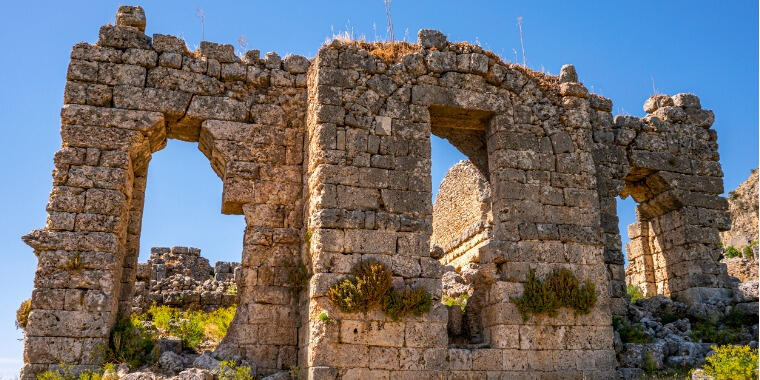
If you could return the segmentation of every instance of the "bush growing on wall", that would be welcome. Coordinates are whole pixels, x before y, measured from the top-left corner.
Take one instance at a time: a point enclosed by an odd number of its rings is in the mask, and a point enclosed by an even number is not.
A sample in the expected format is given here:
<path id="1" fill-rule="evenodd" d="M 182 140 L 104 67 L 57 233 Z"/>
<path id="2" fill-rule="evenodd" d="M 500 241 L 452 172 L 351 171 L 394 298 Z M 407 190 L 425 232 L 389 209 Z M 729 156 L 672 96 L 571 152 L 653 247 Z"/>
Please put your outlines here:
<path id="1" fill-rule="evenodd" d="M 373 259 L 356 264 L 352 270 L 352 276 L 333 285 L 328 291 L 328 298 L 332 304 L 338 307 L 344 312 L 366 312 L 375 307 L 380 307 L 387 315 L 396 320 L 410 314 L 419 316 L 429 311 L 432 303 L 432 296 L 423 288 L 416 288 L 406 287 L 400 290 L 392 287 L 392 272 L 383 264 Z"/>
<path id="2" fill-rule="evenodd" d="M 587 280 L 581 285 L 574 275 L 568 269 L 559 269 L 554 271 L 543 281 L 537 278 L 535 272 L 531 270 L 528 275 L 527 281 L 524 285 L 524 293 L 519 297 L 514 297 L 510 300 L 517 305 L 522 317 L 526 321 L 534 314 L 547 314 L 552 317 L 556 316 L 559 308 L 564 307 L 572 309 L 578 314 L 588 314 L 596 303 L 597 297 L 595 291 L 595 286 L 591 281 Z"/>

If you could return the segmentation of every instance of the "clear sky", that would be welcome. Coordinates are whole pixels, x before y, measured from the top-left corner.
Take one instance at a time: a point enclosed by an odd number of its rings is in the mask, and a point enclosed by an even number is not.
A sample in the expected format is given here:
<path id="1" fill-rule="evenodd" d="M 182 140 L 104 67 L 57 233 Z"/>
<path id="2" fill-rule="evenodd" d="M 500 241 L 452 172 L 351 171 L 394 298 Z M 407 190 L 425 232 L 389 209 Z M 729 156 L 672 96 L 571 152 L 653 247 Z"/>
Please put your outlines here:
<path id="1" fill-rule="evenodd" d="M 415 40 L 418 28 L 441 29 L 453 41 L 475 41 L 510 61 L 522 55 L 516 20 L 521 15 L 528 67 L 556 74 L 564 63 L 575 64 L 581 81 L 592 91 L 613 99 L 613 112 L 643 116 L 642 104 L 654 91 L 665 93 L 692 92 L 698 94 L 704 108 L 714 109 L 727 191 L 738 186 L 758 164 L 758 8 L 757 1 L 552 1 L 470 1 L 396 0 L 391 7 L 396 39 Z M 5 184 L 0 189 L 0 243 L 6 259 L 0 269 L 0 342 L 0 378 L 14 377 L 21 363 L 21 331 L 14 328 L 15 310 L 21 301 L 30 296 L 36 260 L 31 249 L 22 243 L 19 236 L 45 225 L 45 206 L 51 185 L 52 155 L 60 147 L 59 116 L 70 48 L 79 41 L 96 42 L 99 25 L 113 22 L 117 7 L 125 1 L 102 0 L 89 2 L 69 1 L 5 2 L 0 35 L 2 54 L 0 61 L 0 127 L 3 131 L 0 164 Z M 201 26 L 196 9 L 205 11 L 205 40 L 235 44 L 243 34 L 249 48 L 312 57 L 328 36 L 347 30 L 370 40 L 386 38 L 383 1 L 172 1 L 131 1 L 146 8 L 148 33 L 174 34 L 183 37 L 191 49 L 200 45 Z M 148 247 L 163 245 L 191 245 L 200 247 L 210 260 L 239 260 L 242 242 L 243 218 L 220 214 L 221 183 L 195 145 L 172 140 L 166 149 L 154 155 L 148 184 L 142 236 L 143 260 Z M 463 156 L 436 138 L 433 142 L 433 183 L 436 188 L 446 170 Z M 629 199 L 620 205 L 621 227 L 633 222 L 633 203 Z"/>

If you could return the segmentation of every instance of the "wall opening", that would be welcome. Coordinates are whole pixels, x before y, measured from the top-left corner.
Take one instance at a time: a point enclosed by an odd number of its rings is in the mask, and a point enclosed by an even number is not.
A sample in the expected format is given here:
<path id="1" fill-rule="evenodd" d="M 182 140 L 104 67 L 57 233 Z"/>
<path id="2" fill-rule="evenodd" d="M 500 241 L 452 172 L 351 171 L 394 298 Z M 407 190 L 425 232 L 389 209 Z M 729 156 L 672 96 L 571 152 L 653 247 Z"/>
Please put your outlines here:
<path id="1" fill-rule="evenodd" d="M 131 314 L 143 314 L 147 320 L 156 318 L 150 311 L 152 305 L 170 307 L 177 312 L 170 326 L 157 326 L 161 335 L 177 335 L 182 323 L 193 323 L 190 311 L 214 312 L 214 320 L 204 321 L 202 336 L 188 340 L 183 337 L 184 345 L 199 352 L 214 349 L 221 342 L 234 315 L 239 300 L 235 272 L 240 266 L 245 221 L 243 215 L 222 215 L 221 210 L 222 182 L 210 167 L 208 159 L 198 150 L 197 144 L 170 139 L 165 149 L 153 154 L 144 181 L 144 195 L 138 203 L 143 203 L 141 216 L 138 204 L 133 206 L 132 219 L 142 223 L 130 228 L 130 239 L 139 239 L 139 261 L 136 267 L 134 289 L 131 299 Z"/>
<path id="2" fill-rule="evenodd" d="M 486 143 L 486 125 L 491 116 L 490 112 L 432 105 L 430 109 L 431 121 L 431 153 L 434 182 L 433 222 L 431 240 L 431 248 L 437 258 L 449 271 L 443 275 L 443 302 L 448 306 L 449 314 L 448 332 L 450 345 L 461 347 L 483 344 L 484 340 L 481 311 L 485 303 L 486 291 L 478 286 L 474 280 L 480 264 L 479 250 L 490 241 L 492 228 L 491 190 Z"/>
<path id="3" fill-rule="evenodd" d="M 628 225 L 626 234 L 628 241 L 625 246 L 627 264 L 625 272 L 627 284 L 637 287 L 645 297 L 661 294 L 671 296 L 671 282 L 681 275 L 668 259 L 672 256 L 677 256 L 682 248 L 683 226 L 680 202 L 670 189 L 669 184 L 658 174 L 650 170 L 632 171 L 625 179 L 625 186 L 621 193 L 622 198 L 630 197 L 635 204 L 635 221 Z"/>

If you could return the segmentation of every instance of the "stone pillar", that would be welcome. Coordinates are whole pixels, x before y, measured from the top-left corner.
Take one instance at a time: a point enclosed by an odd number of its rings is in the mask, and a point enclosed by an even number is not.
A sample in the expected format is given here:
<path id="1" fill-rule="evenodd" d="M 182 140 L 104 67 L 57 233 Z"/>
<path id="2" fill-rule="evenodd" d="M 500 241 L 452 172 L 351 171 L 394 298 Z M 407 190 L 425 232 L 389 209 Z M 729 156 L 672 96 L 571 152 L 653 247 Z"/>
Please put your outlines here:
<path id="1" fill-rule="evenodd" d="M 309 255 L 314 274 L 309 283 L 308 317 L 301 344 L 303 369 L 311 379 L 375 377 L 406 378 L 430 378 L 444 375 L 447 354 L 446 309 L 440 302 L 440 275 L 438 262 L 428 256 L 432 216 L 430 166 L 430 125 L 426 118 L 426 108 L 410 106 L 408 102 L 409 88 L 394 83 L 390 76 L 380 75 L 371 80 L 374 72 L 386 65 L 378 58 L 351 46 L 329 45 L 320 49 L 309 73 L 309 115 L 307 121 L 308 161 L 308 216 Z M 423 287 L 433 295 L 433 306 L 430 312 L 418 317 L 410 315 L 396 322 L 377 309 L 366 313 L 344 313 L 328 301 L 326 295 L 329 288 L 347 275 L 355 264 L 365 260 L 377 260 L 392 269 L 394 286 Z M 374 90 L 352 88 L 368 81 Z M 318 318 L 324 312 L 334 323 L 326 323 Z"/>

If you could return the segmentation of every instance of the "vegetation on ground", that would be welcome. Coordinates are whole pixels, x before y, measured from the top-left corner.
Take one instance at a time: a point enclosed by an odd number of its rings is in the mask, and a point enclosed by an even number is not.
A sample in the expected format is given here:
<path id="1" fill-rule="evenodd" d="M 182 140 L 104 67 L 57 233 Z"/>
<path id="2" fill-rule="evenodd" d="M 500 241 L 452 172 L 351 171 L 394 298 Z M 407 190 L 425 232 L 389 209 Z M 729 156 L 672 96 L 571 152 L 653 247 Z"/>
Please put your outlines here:
<path id="1" fill-rule="evenodd" d="M 351 276 L 331 286 L 328 291 L 328 298 L 332 304 L 338 307 L 341 311 L 349 313 L 356 312 L 366 312 L 375 307 L 380 308 L 387 315 L 396 320 L 411 314 L 419 316 L 429 311 L 432 303 L 432 296 L 423 288 L 412 288 L 408 286 L 401 289 L 393 288 L 392 283 L 392 273 L 386 265 L 374 260 L 368 260 L 357 264 L 353 267 Z"/>
<path id="2" fill-rule="evenodd" d="M 64 363 L 59 363 L 58 369 L 45 371 L 36 375 L 37 380 L 118 380 L 118 376 L 115 371 L 115 366 L 111 363 L 107 363 L 98 371 L 84 371 L 78 374 L 75 373 L 73 365 L 68 365 Z"/>
<path id="3" fill-rule="evenodd" d="M 588 314 L 596 303 L 597 299 L 594 284 L 588 279 L 581 285 L 576 277 L 568 269 L 558 269 L 549 274 L 544 281 L 539 280 L 534 271 L 530 271 L 521 296 L 511 298 L 511 302 L 517 305 L 523 319 L 527 321 L 531 315 L 546 314 L 552 317 L 556 316 L 559 308 L 564 307 L 572 309 L 578 314 Z"/>
<path id="4" fill-rule="evenodd" d="M 125 318 L 117 322 L 112 331 L 107 345 L 104 349 L 106 362 L 127 363 L 132 369 L 156 362 L 161 355 L 156 344 L 160 336 L 173 336 L 179 338 L 185 347 L 197 350 L 201 348 L 212 349 L 218 345 L 225 336 L 236 311 L 236 306 L 221 308 L 210 312 L 196 311 L 186 311 L 167 306 L 158 306 L 153 304 L 146 313 Z"/>
<path id="5" fill-rule="evenodd" d="M 652 337 L 646 334 L 640 323 L 633 324 L 623 318 L 614 315 L 613 320 L 613 328 L 620 336 L 623 343 L 652 343 Z"/>
<path id="6" fill-rule="evenodd" d="M 232 360 L 220 361 L 218 379 L 221 380 L 252 380 L 253 378 L 251 374 L 251 368 L 247 366 L 237 365 L 235 361 Z"/>
<path id="7" fill-rule="evenodd" d="M 711 346 L 714 352 L 710 356 L 706 357 L 706 363 L 703 368 L 706 374 L 712 376 L 717 380 L 749 380 L 758 378 L 758 349 L 753 349 L 748 346 L 723 345 L 721 346 Z"/>
<path id="8" fill-rule="evenodd" d="M 174 307 L 152 305 L 146 313 L 137 317 L 140 321 L 151 321 L 160 333 L 177 337 L 181 339 L 184 346 L 196 349 L 200 348 L 201 344 L 216 346 L 223 339 L 236 312 L 236 306 L 220 308 L 210 312 L 191 310 L 183 311 Z"/>
<path id="9" fill-rule="evenodd" d="M 634 303 L 639 300 L 645 298 L 642 290 L 639 286 L 631 284 L 628 284 L 626 288 L 626 292 L 630 297 L 630 303 Z"/>
<path id="10" fill-rule="evenodd" d="M 118 321 L 112 330 L 105 351 L 105 359 L 107 362 L 124 363 L 128 364 L 130 368 L 136 368 L 157 361 L 160 354 L 156 344 L 158 336 L 155 330 L 148 328 L 138 316 L 132 316 L 129 318 L 125 318 Z"/>

